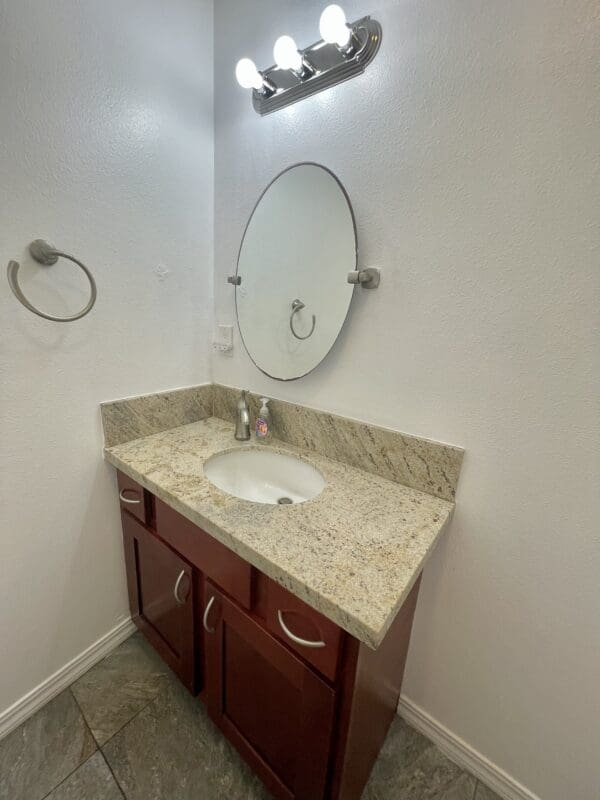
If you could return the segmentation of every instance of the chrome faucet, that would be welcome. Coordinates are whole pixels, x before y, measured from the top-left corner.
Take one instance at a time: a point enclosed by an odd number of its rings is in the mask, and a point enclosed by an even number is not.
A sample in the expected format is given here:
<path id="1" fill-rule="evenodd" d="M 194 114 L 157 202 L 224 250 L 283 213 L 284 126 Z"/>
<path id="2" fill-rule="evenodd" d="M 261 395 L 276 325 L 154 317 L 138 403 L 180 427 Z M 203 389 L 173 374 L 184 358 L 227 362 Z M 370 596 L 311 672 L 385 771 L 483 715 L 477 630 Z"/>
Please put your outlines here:
<path id="1" fill-rule="evenodd" d="M 243 390 L 237 404 L 235 431 L 235 439 L 239 441 L 245 441 L 250 439 L 250 414 L 247 399 L 247 392 Z"/>

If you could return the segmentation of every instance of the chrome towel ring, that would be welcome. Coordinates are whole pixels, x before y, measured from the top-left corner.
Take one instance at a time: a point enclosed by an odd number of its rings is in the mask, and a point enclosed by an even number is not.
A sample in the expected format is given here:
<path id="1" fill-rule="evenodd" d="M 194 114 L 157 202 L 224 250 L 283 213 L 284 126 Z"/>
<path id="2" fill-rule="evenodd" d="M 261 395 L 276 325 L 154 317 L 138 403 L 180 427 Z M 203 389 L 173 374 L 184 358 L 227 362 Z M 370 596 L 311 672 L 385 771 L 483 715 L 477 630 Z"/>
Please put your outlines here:
<path id="1" fill-rule="evenodd" d="M 59 257 L 66 258 L 79 266 L 88 278 L 91 290 L 89 302 L 81 311 L 71 316 L 65 317 L 54 316 L 41 311 L 31 304 L 24 295 L 18 282 L 19 262 L 10 260 L 7 269 L 7 276 L 10 287 L 17 299 L 29 310 L 40 317 L 56 322 L 70 322 L 80 319 L 89 313 L 95 304 L 97 293 L 96 283 L 89 269 L 80 261 L 71 255 L 56 249 L 43 240 L 38 239 L 29 244 L 29 251 L 32 257 L 39 263 L 45 266 L 55 265 Z"/>
<path id="2" fill-rule="evenodd" d="M 290 317 L 290 329 L 295 338 L 302 340 L 308 339 L 313 334 L 316 323 L 316 318 L 314 314 L 312 316 L 312 327 L 308 334 L 303 336 L 298 334 L 297 333 L 294 328 L 294 317 L 297 312 L 305 308 L 305 304 L 297 298 L 292 303 L 292 311 Z"/>

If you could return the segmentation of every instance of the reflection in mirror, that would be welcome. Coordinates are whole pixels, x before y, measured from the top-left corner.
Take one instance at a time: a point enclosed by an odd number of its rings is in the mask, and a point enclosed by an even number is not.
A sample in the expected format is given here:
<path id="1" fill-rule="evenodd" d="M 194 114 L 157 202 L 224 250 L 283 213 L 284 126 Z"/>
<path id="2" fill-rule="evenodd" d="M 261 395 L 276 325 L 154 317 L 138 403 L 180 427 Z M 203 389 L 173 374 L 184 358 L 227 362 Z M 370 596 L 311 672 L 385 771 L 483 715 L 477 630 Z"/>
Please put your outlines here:
<path id="1" fill-rule="evenodd" d="M 291 380 L 305 375 L 317 366 L 333 346 L 347 315 L 354 287 L 347 282 L 348 273 L 356 268 L 356 235 L 353 215 L 349 200 L 341 184 L 330 171 L 320 165 L 305 163 L 289 168 L 274 179 L 261 196 L 249 220 L 239 253 L 237 277 L 240 281 L 236 288 L 236 310 L 242 340 L 252 360 L 263 372 L 276 379 Z"/>

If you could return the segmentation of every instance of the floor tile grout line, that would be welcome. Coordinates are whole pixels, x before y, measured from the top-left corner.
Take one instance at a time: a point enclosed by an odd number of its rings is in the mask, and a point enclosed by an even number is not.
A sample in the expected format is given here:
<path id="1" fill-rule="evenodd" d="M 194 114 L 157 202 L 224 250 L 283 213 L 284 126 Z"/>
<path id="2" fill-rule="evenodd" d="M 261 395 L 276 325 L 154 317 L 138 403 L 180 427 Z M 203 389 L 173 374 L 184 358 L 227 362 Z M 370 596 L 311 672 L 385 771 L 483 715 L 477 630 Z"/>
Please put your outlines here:
<path id="1" fill-rule="evenodd" d="M 131 722 L 135 719 L 150 705 L 154 702 L 161 693 L 162 689 L 140 709 L 102 744 L 98 741 L 91 728 L 88 722 L 84 712 L 72 688 L 76 682 L 75 681 L 63 690 L 69 693 L 74 702 L 86 728 L 90 735 L 96 749 L 85 760 L 81 762 L 45 794 L 40 800 L 45 800 L 57 789 L 85 764 L 98 752 L 106 764 L 114 780 L 121 795 L 127 800 L 126 794 L 118 781 L 106 756 L 102 749 Z"/>
<path id="2" fill-rule="evenodd" d="M 72 689 L 77 681 L 76 681 L 67 688 L 71 693 L 82 715 L 98 749 L 102 750 L 107 744 L 143 711 L 157 699 L 164 689 L 162 685 L 155 696 L 150 699 L 140 708 L 102 743 L 98 741 L 87 721 L 85 714 Z M 132 636 L 136 635 L 135 632 Z"/>
<path id="3" fill-rule="evenodd" d="M 81 715 L 84 722 L 86 728 L 91 736 L 93 741 L 96 746 L 96 750 L 100 750 L 100 745 L 97 740 L 89 724 L 81 706 L 77 698 L 72 690 L 72 686 L 75 684 L 71 684 L 68 689 Z"/>
<path id="4" fill-rule="evenodd" d="M 115 783 L 118 789 L 124 800 L 128 800 L 127 796 L 124 789 L 121 785 L 113 769 L 101 748 L 99 751 L 101 756 L 109 771 L 112 776 Z"/>
<path id="5" fill-rule="evenodd" d="M 161 692 L 160 690 L 153 698 L 146 702 L 144 706 L 136 711 L 130 719 L 129 719 L 104 742 L 102 744 L 98 743 L 98 747 L 101 751 L 105 747 L 120 733 L 160 696 Z"/>
<path id="6" fill-rule="evenodd" d="M 62 691 L 69 693 L 75 704 L 86 729 L 89 733 L 95 746 L 95 750 L 85 759 L 81 762 L 63 778 L 55 786 L 51 788 L 49 792 L 42 797 L 41 800 L 45 800 L 60 786 L 73 775 L 76 771 L 90 760 L 100 749 L 98 743 L 93 735 L 81 708 L 71 689 L 72 684 Z"/>
<path id="7" fill-rule="evenodd" d="M 71 694 L 78 709 L 83 719 L 85 725 L 96 745 L 96 751 L 91 755 L 94 755 L 97 751 L 106 765 L 116 785 L 118 790 L 124 799 L 127 800 L 125 793 L 111 767 L 100 745 L 96 739 L 81 707 L 71 688 L 73 684 L 67 689 Z"/>
<path id="8" fill-rule="evenodd" d="M 94 756 L 101 751 L 97 747 L 85 760 L 80 763 L 54 786 L 39 800 L 45 800 L 56 790 L 62 785 L 70 778 Z"/>
<path id="9" fill-rule="evenodd" d="M 108 739 L 102 743 L 99 742 L 88 724 L 83 711 L 76 698 L 73 692 L 71 692 L 80 711 L 84 719 L 86 725 L 96 745 L 98 750 L 102 751 L 103 748 L 131 722 L 156 699 L 158 695 L 147 702 L 144 706 L 134 713 L 132 717 L 125 722 L 120 728 L 110 735 Z"/>

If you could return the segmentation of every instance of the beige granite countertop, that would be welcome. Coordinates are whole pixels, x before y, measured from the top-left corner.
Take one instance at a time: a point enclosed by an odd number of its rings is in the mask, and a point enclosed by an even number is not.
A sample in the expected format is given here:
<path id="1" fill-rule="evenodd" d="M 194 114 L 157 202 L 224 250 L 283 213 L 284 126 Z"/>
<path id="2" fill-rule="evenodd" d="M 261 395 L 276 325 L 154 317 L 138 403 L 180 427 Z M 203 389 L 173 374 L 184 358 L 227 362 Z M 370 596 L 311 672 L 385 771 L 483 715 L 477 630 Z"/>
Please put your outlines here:
<path id="1" fill-rule="evenodd" d="M 426 560 L 453 513 L 453 503 L 277 440 L 267 445 L 235 442 L 232 424 L 212 417 L 104 449 L 108 461 L 273 579 L 373 649 L 379 645 L 421 571 Z M 254 503 L 231 496 L 212 485 L 204 475 L 203 464 L 212 454 L 238 447 L 266 447 L 295 454 L 314 465 L 324 476 L 327 485 L 321 494 L 305 503 L 279 506 Z"/>

